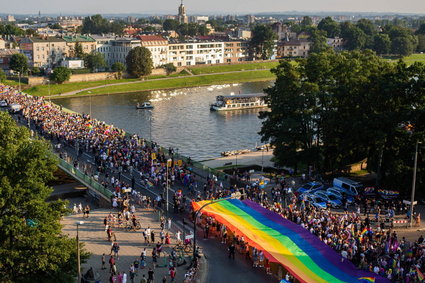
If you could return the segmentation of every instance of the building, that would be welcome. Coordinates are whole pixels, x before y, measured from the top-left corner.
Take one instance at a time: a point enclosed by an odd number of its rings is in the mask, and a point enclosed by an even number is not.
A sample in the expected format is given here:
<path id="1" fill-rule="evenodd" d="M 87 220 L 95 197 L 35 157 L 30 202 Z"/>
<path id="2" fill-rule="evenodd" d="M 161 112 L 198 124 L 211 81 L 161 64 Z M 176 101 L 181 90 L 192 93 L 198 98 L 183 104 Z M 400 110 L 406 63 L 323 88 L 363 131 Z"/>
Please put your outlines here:
<path id="1" fill-rule="evenodd" d="M 247 23 L 248 25 L 253 24 L 255 23 L 256 19 L 257 18 L 253 15 L 247 15 L 246 17 Z"/>
<path id="2" fill-rule="evenodd" d="M 7 15 L 6 20 L 8 22 L 15 22 L 16 20 L 14 16 L 12 15 Z"/>
<path id="3" fill-rule="evenodd" d="M 10 58 L 12 57 L 12 55 L 20 53 L 19 52 L 19 51 L 15 49 L 0 49 L 0 69 L 6 70 L 10 70 L 9 69 Z"/>
<path id="4" fill-rule="evenodd" d="M 62 37 L 64 41 L 65 41 L 68 49 L 67 55 L 72 58 L 76 57 L 75 52 L 75 47 L 77 43 L 77 42 L 81 45 L 83 53 L 86 54 L 90 54 L 91 52 L 96 50 L 96 40 L 89 36 L 85 35 L 72 35 L 68 36 L 64 36 Z"/>
<path id="5" fill-rule="evenodd" d="M 178 13 L 177 20 L 178 20 L 180 24 L 187 23 L 188 23 L 188 18 L 186 14 L 186 10 L 184 4 L 183 5 L 183 0 L 181 0 L 181 4 L 178 9 Z"/>
<path id="6" fill-rule="evenodd" d="M 78 59 L 67 59 L 62 61 L 61 62 L 61 66 L 66 67 L 70 69 L 80 69 L 84 68 L 84 60 Z"/>
<path id="7" fill-rule="evenodd" d="M 187 66 L 205 64 L 219 64 L 224 62 L 224 42 L 187 42 L 185 43 L 170 43 L 168 47 L 168 62 L 173 64 L 178 67 L 181 66 Z"/>
<path id="8" fill-rule="evenodd" d="M 5 49 L 6 47 L 6 41 L 4 39 L 0 38 L 0 49 Z"/>
<path id="9" fill-rule="evenodd" d="M 334 50 L 339 51 L 343 50 L 344 44 L 343 39 L 338 37 L 334 37 L 336 38 L 327 38 L 327 44 L 334 49 Z"/>
<path id="10" fill-rule="evenodd" d="M 60 61 L 64 59 L 67 55 L 67 44 L 65 40 L 61 38 L 55 37 L 49 37 L 45 36 L 40 38 L 36 37 L 28 37 L 22 39 L 20 43 L 20 47 L 23 52 L 28 58 L 31 66 L 36 67 L 51 68 L 57 66 Z"/>
<path id="11" fill-rule="evenodd" d="M 246 61 L 248 57 L 247 56 L 248 41 L 230 41 L 228 42 L 224 42 L 224 63 L 236 63 L 244 61 Z"/>
<path id="12" fill-rule="evenodd" d="M 311 45 L 311 41 L 301 40 L 293 40 L 291 41 L 280 41 L 277 47 L 277 58 L 292 57 L 308 57 Z"/>
<path id="13" fill-rule="evenodd" d="M 151 52 L 152 56 L 153 65 L 155 68 L 163 65 L 168 63 L 167 57 L 168 51 L 168 41 L 164 38 L 162 36 L 154 35 L 142 35 L 137 38 L 139 38 L 141 42 L 141 46 L 146 47 Z"/>
<path id="14" fill-rule="evenodd" d="M 141 42 L 140 39 L 126 38 L 119 38 L 111 36 L 105 36 L 93 35 L 91 36 L 96 42 L 96 51 L 103 54 L 107 64 L 110 66 L 117 62 L 126 63 L 125 59 L 128 54 L 130 50 L 136 47 L 141 46 Z"/>
<path id="15" fill-rule="evenodd" d="M 247 29 L 241 29 L 241 28 L 237 30 L 237 38 L 242 39 L 250 39 L 252 37 L 252 33 L 251 30 Z"/>

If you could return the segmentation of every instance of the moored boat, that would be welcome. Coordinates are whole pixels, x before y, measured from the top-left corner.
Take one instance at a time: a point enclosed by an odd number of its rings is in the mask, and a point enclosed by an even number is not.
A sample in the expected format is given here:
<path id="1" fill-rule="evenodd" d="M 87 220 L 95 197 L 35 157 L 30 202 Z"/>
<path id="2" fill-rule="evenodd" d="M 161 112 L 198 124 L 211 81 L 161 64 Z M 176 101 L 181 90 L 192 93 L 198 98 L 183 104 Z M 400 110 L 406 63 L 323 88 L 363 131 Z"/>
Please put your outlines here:
<path id="1" fill-rule="evenodd" d="M 259 108 L 263 108 L 268 106 L 265 101 L 266 94 L 262 93 L 256 93 L 252 94 L 244 94 L 224 96 L 216 96 L 216 102 L 210 105 L 210 110 L 215 111 L 220 111 L 237 110 L 244 109 Z"/>
<path id="2" fill-rule="evenodd" d="M 144 103 L 139 104 L 141 103 L 137 103 L 136 108 L 137 109 L 151 109 L 155 107 L 149 102 L 142 102 Z"/>

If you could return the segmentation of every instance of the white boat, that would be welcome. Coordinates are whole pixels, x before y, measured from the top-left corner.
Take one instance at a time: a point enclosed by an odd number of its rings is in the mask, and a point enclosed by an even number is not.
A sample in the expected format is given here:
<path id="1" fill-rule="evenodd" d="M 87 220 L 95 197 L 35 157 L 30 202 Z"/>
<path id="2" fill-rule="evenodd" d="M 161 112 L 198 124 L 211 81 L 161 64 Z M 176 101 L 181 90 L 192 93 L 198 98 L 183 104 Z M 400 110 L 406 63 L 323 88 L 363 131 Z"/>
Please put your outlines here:
<path id="1" fill-rule="evenodd" d="M 237 110 L 244 109 L 261 108 L 268 107 L 265 101 L 266 94 L 262 93 L 256 93 L 252 94 L 244 94 L 224 96 L 216 96 L 216 102 L 210 105 L 210 110 L 215 111 L 222 111 Z"/>
<path id="2" fill-rule="evenodd" d="M 137 102 L 136 109 L 151 109 L 155 107 L 149 102 L 144 102 L 140 104 L 138 103 Z"/>

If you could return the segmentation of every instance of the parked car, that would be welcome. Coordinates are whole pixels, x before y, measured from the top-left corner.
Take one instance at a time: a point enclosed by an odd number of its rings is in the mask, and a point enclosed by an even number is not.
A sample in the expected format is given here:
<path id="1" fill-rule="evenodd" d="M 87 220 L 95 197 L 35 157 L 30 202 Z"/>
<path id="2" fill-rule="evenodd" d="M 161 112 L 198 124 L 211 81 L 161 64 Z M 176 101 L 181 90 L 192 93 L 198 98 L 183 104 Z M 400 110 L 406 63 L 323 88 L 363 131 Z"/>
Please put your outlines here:
<path id="1" fill-rule="evenodd" d="M 318 182 L 310 182 L 306 184 L 305 184 L 297 190 L 297 194 L 302 194 L 306 192 L 312 193 L 317 191 L 320 190 L 324 189 L 324 185 L 322 183 Z"/>
<path id="2" fill-rule="evenodd" d="M 327 195 L 329 196 L 333 196 L 338 199 L 342 202 L 344 198 L 345 197 L 349 205 L 350 204 L 354 202 L 354 198 L 351 196 L 346 194 L 342 189 L 334 187 L 331 187 L 326 190 Z"/>
<path id="3" fill-rule="evenodd" d="M 342 204 L 342 200 L 333 195 L 329 195 L 324 191 L 318 191 L 314 194 L 324 200 L 333 208 L 337 208 L 341 206 Z"/>
<path id="4" fill-rule="evenodd" d="M 307 198 L 307 200 L 309 203 L 317 208 L 322 209 L 327 209 L 328 206 L 327 205 L 326 201 L 325 201 L 321 198 L 317 196 L 313 195 L 308 195 Z"/>
<path id="5" fill-rule="evenodd" d="M 0 100 L 0 107 L 7 107 L 8 105 L 6 101 L 4 100 Z"/>
<path id="6" fill-rule="evenodd" d="M 354 181 L 344 177 L 337 177 L 339 178 L 334 178 L 333 183 L 333 187 L 337 187 L 343 190 L 346 194 L 355 197 L 353 196 L 357 196 L 363 187 L 363 185 L 361 183 L 357 182 Z"/>

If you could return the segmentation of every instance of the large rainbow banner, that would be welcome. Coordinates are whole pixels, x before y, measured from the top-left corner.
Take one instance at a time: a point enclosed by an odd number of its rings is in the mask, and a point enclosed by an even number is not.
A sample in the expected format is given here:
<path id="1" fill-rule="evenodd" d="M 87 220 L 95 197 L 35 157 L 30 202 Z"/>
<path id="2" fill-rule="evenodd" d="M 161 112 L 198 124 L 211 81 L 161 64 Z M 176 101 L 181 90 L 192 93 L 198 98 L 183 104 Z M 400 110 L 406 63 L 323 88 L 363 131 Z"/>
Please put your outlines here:
<path id="1" fill-rule="evenodd" d="M 244 236 L 245 241 L 251 246 L 263 251 L 265 256 L 269 261 L 281 264 L 295 277 L 301 282 L 357 282 L 391 282 L 373 273 L 357 269 L 349 260 L 345 259 L 307 230 L 273 212 L 262 207 L 258 204 L 249 200 L 230 199 L 216 202 L 204 208 L 201 213 L 214 218 L 240 236 Z M 192 202 L 192 207 L 196 210 L 211 201 Z"/>

